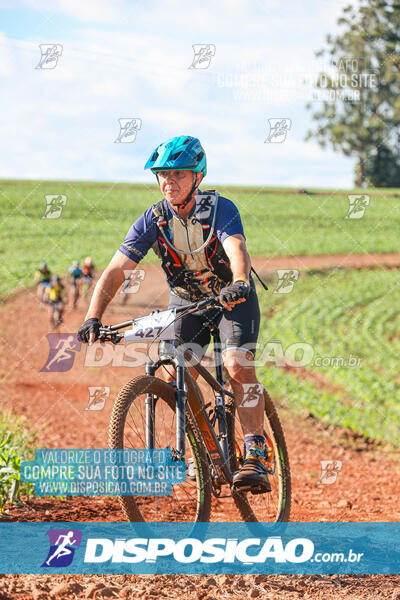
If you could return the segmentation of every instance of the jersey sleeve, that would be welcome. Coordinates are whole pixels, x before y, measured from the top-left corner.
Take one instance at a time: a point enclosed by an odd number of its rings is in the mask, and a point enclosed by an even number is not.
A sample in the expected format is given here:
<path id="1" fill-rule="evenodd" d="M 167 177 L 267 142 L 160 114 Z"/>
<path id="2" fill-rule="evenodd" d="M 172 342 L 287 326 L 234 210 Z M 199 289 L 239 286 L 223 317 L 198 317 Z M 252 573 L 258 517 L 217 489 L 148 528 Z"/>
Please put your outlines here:
<path id="1" fill-rule="evenodd" d="M 146 255 L 148 251 L 157 240 L 157 229 L 153 219 L 152 209 L 150 206 L 133 224 L 130 228 L 123 242 L 119 248 L 119 251 L 126 255 L 130 259 L 137 263 Z"/>
<path id="2" fill-rule="evenodd" d="M 216 221 L 216 233 L 218 238 L 221 243 L 228 237 L 235 234 L 240 234 L 245 237 L 242 223 L 238 208 L 236 206 L 232 201 L 223 197 L 220 197 L 218 203 Z"/>

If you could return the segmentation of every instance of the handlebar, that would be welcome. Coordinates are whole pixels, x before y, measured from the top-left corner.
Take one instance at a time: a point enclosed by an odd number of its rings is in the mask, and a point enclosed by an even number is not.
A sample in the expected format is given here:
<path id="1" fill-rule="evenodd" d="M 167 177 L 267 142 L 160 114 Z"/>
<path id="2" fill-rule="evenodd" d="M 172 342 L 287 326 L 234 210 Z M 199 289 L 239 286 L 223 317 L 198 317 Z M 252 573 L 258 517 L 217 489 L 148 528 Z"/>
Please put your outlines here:
<path id="1" fill-rule="evenodd" d="M 204 308 L 220 308 L 222 311 L 222 307 L 218 298 L 219 297 L 209 297 L 199 301 L 180 307 L 176 308 L 177 313 L 181 312 L 186 311 L 190 313 L 195 312 Z"/>
<path id="2" fill-rule="evenodd" d="M 109 341 L 115 344 L 119 343 L 125 336 L 117 331 L 130 326 L 134 323 L 135 319 L 131 319 L 115 325 L 107 326 L 102 326 L 100 329 L 100 335 L 98 339 L 100 341 Z M 192 313 L 205 308 L 216 308 L 222 310 L 222 306 L 219 301 L 218 297 L 209 297 L 204 299 L 175 309 L 176 313 L 180 313 L 183 312 Z"/>

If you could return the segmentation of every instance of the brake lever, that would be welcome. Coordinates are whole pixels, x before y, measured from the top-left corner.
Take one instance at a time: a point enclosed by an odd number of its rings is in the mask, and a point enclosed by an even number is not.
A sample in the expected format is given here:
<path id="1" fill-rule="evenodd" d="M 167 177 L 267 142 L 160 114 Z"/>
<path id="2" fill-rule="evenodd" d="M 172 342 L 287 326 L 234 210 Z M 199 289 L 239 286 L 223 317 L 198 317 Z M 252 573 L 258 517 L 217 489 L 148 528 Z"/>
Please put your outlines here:
<path id="1" fill-rule="evenodd" d="M 110 336 L 110 341 L 115 345 L 121 342 L 124 337 L 123 335 L 116 333 L 112 333 Z"/>
<path id="2" fill-rule="evenodd" d="M 111 331 L 109 327 L 105 327 L 100 328 L 101 334 L 98 339 L 99 341 L 104 342 L 109 341 L 114 344 L 117 344 L 121 342 L 124 336 L 116 332 Z"/>

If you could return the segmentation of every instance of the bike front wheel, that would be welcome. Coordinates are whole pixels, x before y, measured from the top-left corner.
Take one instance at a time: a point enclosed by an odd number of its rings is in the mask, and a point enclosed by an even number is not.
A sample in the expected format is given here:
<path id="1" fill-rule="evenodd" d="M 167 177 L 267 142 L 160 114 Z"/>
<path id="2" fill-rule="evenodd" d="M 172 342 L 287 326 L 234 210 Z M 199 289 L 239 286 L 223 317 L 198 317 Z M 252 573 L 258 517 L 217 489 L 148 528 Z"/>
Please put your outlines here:
<path id="1" fill-rule="evenodd" d="M 119 500 L 124 514 L 128 521 L 139 522 L 209 522 L 211 503 L 211 489 L 209 468 L 205 448 L 199 430 L 187 408 L 186 413 L 186 480 L 172 486 L 172 494 L 168 496 L 120 496 Z M 151 394 L 154 399 L 154 449 L 170 448 L 173 453 L 176 448 L 176 409 L 174 389 L 164 381 L 152 376 L 139 376 L 126 384 L 121 390 L 113 406 L 109 428 L 109 449 L 146 449 L 146 430 L 149 426 L 146 416 L 146 395 Z"/>

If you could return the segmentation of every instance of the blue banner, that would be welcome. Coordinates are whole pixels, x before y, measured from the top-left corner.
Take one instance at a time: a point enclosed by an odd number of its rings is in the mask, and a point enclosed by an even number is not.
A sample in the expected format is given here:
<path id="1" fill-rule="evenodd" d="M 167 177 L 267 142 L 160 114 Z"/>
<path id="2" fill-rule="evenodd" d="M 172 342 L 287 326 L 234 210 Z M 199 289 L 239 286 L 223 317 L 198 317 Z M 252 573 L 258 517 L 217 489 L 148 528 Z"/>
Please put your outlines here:
<path id="1" fill-rule="evenodd" d="M 197 525 L 181 523 L 28 523 L 0 523 L 0 573 L 30 573 L 125 574 L 129 573 L 144 574 L 158 573 L 183 574 L 236 574 L 400 574 L 400 523 L 295 523 L 279 524 L 257 523 L 202 523 Z"/>

